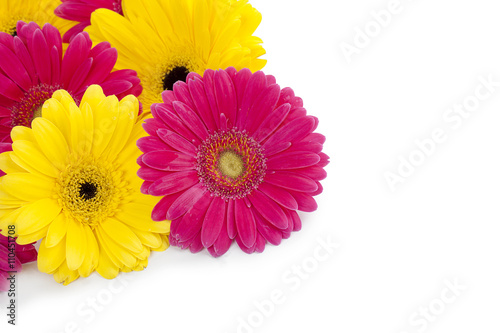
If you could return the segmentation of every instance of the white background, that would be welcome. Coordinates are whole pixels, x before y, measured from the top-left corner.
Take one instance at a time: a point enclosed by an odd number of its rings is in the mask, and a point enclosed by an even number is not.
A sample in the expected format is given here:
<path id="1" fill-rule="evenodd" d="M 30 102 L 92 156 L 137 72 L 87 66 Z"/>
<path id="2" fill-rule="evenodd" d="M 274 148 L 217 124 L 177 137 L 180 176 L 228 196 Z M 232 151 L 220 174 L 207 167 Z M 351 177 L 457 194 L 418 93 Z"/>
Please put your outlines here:
<path id="1" fill-rule="evenodd" d="M 18 278 L 18 332 L 73 332 L 73 324 L 82 332 L 148 332 L 152 331 L 225 333 L 238 332 L 322 332 L 333 333 L 498 332 L 500 304 L 499 236 L 500 160 L 500 86 L 455 129 L 443 117 L 449 109 L 474 95 L 481 75 L 500 82 L 500 6 L 493 0 L 401 0 L 400 10 L 377 35 L 370 12 L 386 9 L 391 1 L 345 0 L 251 0 L 252 4 L 263 13 L 263 21 L 257 33 L 264 41 L 268 62 L 264 72 L 275 75 L 280 85 L 292 87 L 304 100 L 309 113 L 321 119 L 318 131 L 328 136 L 324 151 L 331 156 L 324 193 L 317 198 L 320 208 L 313 214 L 302 214 L 303 229 L 277 247 L 268 246 L 263 254 L 245 255 L 235 244 L 223 258 L 213 259 L 206 251 L 195 255 L 175 248 L 151 255 L 149 267 L 143 272 L 124 274 L 113 284 L 95 274 L 65 287 L 54 282 L 52 276 L 38 272 L 35 264 L 27 265 Z M 430 139 L 434 129 L 444 130 L 446 137 L 414 172 L 391 190 L 384 176 L 387 171 L 397 174 L 401 158 L 418 157 L 416 141 Z M 342 42 L 353 45 L 357 28 L 364 29 L 367 24 L 373 29 L 369 44 L 347 60 L 340 48 Z M 319 245 L 318 240 L 335 240 L 341 246 L 316 265 L 313 252 Z M 265 316 L 254 303 L 267 304 L 274 290 L 283 292 L 280 304 L 266 305 Z M 299 278 L 290 269 L 304 265 L 309 271 L 307 278 Z M 446 280 L 467 287 L 455 295 L 448 289 Z M 0 328 L 6 332 L 6 310 L 2 304 Z M 97 298 L 98 312 L 87 304 L 92 298 Z M 428 320 L 418 313 L 430 308 Z"/>

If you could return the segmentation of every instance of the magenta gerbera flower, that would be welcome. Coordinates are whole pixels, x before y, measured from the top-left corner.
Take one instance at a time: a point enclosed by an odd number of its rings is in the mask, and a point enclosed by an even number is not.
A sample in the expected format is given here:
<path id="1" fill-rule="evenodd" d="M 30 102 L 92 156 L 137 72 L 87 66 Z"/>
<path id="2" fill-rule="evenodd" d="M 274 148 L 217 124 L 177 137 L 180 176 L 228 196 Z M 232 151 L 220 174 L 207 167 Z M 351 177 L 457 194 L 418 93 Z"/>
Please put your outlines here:
<path id="1" fill-rule="evenodd" d="M 17 25 L 17 36 L 12 36 L 0 31 L 0 142 L 11 142 L 10 134 L 11 128 L 17 125 L 30 126 L 32 119 L 40 115 L 42 105 L 56 90 L 63 89 L 67 90 L 78 103 L 88 86 L 92 84 L 98 84 L 103 88 L 105 95 L 117 95 L 119 99 L 130 94 L 137 96 L 142 92 L 140 81 L 133 70 L 122 70 L 111 72 L 117 60 L 117 51 L 106 42 L 101 43 L 92 48 L 92 43 L 86 31 L 76 35 L 69 45 L 63 57 L 62 43 L 60 34 L 56 28 L 46 23 L 42 30 L 34 21 L 28 24 L 20 21 Z"/>
<path id="2" fill-rule="evenodd" d="M 152 218 L 157 221 L 171 219 L 170 244 L 196 252 L 206 248 L 214 256 L 220 256 L 228 250 L 234 239 L 246 253 L 262 252 L 267 242 L 277 245 L 292 232 L 302 229 L 297 210 L 309 212 L 318 208 L 313 196 L 323 192 L 319 181 L 327 177 L 324 170 L 329 158 L 322 151 L 325 136 L 313 132 L 318 124 L 317 118 L 307 115 L 300 98 L 296 97 L 290 88 L 280 89 L 274 78 L 259 71 L 253 74 L 247 68 L 238 72 L 233 68 L 218 71 L 208 70 L 202 76 L 190 72 L 186 82 L 176 82 L 173 91 L 165 91 L 162 95 L 164 102 L 151 107 L 153 118 L 147 119 L 144 128 L 150 136 L 140 139 L 137 144 L 143 153 L 138 160 L 140 167 L 138 174 L 144 181 L 142 188 L 144 193 L 163 197 L 152 211 Z"/>
<path id="3" fill-rule="evenodd" d="M 55 14 L 61 18 L 72 21 L 79 22 L 66 32 L 63 37 L 63 41 L 66 43 L 70 41 L 75 35 L 83 31 L 85 27 L 91 24 L 90 19 L 92 14 L 96 9 L 103 8 L 109 9 L 123 15 L 121 0 L 61 0 L 62 4 L 55 9 Z"/>
<path id="4" fill-rule="evenodd" d="M 11 242 L 9 244 L 8 238 L 0 234 L 0 291 L 5 291 L 9 289 L 9 281 L 6 279 L 10 276 L 8 272 L 17 272 L 21 271 L 22 264 L 34 261 L 37 259 L 37 252 L 33 244 L 21 245 Z"/>

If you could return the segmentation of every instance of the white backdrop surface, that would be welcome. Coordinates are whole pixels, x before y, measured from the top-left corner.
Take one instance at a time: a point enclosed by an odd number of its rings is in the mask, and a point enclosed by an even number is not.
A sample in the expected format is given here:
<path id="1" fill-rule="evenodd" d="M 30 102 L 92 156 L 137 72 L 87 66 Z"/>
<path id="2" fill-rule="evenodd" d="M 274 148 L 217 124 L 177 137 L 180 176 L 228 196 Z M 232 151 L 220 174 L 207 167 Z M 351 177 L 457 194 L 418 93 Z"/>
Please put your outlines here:
<path id="1" fill-rule="evenodd" d="M 316 197 L 320 208 L 314 213 L 301 214 L 303 229 L 277 247 L 268 245 L 262 254 L 245 255 L 235 243 L 223 258 L 214 259 L 205 251 L 194 255 L 173 247 L 162 253 L 153 253 L 146 271 L 123 274 L 111 282 L 95 274 L 66 286 L 56 284 L 52 276 L 38 272 L 35 264 L 28 264 L 18 276 L 18 313 L 16 328 L 7 325 L 7 310 L 2 302 L 0 332 L 143 332 L 266 333 L 270 332 L 381 333 L 499 332 L 500 290 L 499 243 L 500 157 L 500 5 L 492 0 L 403 0 L 254 0 L 250 1 L 264 15 L 256 35 L 263 39 L 268 61 L 264 71 L 275 76 L 282 87 L 291 86 L 303 100 L 308 113 L 320 118 L 319 132 L 328 136 L 324 150 L 331 158 L 323 194 Z"/>

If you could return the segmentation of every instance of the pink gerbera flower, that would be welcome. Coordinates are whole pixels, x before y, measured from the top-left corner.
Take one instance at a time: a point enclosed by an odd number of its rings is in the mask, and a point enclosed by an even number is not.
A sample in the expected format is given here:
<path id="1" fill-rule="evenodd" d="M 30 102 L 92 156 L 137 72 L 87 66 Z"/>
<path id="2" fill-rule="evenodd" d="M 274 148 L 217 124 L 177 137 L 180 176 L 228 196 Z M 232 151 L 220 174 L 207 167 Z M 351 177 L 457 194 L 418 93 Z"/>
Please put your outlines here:
<path id="1" fill-rule="evenodd" d="M 55 14 L 64 19 L 72 21 L 79 22 L 65 33 L 62 40 L 66 43 L 70 41 L 75 35 L 84 30 L 84 28 L 91 24 L 90 19 L 92 14 L 96 9 L 103 8 L 109 9 L 123 15 L 121 0 L 61 0 L 62 4 L 55 9 Z"/>
<path id="2" fill-rule="evenodd" d="M 8 238 L 0 234 L 0 291 L 5 291 L 9 289 L 9 281 L 6 279 L 10 276 L 8 272 L 17 272 L 21 271 L 22 264 L 34 261 L 37 259 L 37 252 L 33 245 L 34 244 L 22 245 L 11 242 L 9 244 Z"/>
<path id="3" fill-rule="evenodd" d="M 238 72 L 233 68 L 218 71 L 208 70 L 202 76 L 190 72 L 186 82 L 176 82 L 173 91 L 165 91 L 162 95 L 164 103 L 153 104 L 151 108 L 153 118 L 147 119 L 144 128 L 150 136 L 140 139 L 137 144 L 143 153 L 137 161 L 141 167 L 137 174 L 145 181 L 142 188 L 144 193 L 163 197 L 152 211 L 152 220 L 172 219 L 170 238 L 171 244 L 196 252 L 206 248 L 214 256 L 220 256 L 228 250 L 234 239 L 246 253 L 263 252 L 266 242 L 277 245 L 292 232 L 302 229 L 297 210 L 309 212 L 318 208 L 313 196 L 323 192 L 319 181 L 327 176 L 323 168 L 328 164 L 328 156 L 321 151 L 326 137 L 314 132 L 318 124 L 317 118 L 307 115 L 300 98 L 296 97 L 290 88 L 280 89 L 274 78 L 259 71 L 253 74 L 247 68 Z"/>
<path id="4" fill-rule="evenodd" d="M 87 33 L 83 32 L 75 36 L 69 45 L 63 57 L 62 43 L 60 34 L 56 28 L 46 23 L 42 30 L 34 21 L 28 24 L 20 21 L 17 25 L 17 37 L 4 33 L 0 33 L 0 142 L 11 142 L 10 133 L 12 127 L 19 125 L 30 126 L 32 119 L 40 115 L 42 105 L 56 90 L 63 89 L 67 90 L 76 101 L 80 100 L 87 87 L 92 84 L 98 84 L 103 88 L 105 95 L 116 95 L 120 98 L 130 94 L 137 96 L 142 92 L 140 81 L 133 70 L 120 70 L 111 73 L 117 59 L 117 51 L 106 42 L 101 43 L 92 48 L 92 43 Z"/>

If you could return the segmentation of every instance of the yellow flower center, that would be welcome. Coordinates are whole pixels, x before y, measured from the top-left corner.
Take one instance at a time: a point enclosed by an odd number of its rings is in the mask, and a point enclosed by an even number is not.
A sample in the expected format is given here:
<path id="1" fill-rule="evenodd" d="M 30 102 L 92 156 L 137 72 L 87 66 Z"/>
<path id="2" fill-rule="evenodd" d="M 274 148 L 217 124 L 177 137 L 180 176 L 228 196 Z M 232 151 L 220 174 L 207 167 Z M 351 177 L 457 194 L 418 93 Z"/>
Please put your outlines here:
<path id="1" fill-rule="evenodd" d="M 244 171 L 244 164 L 243 157 L 235 152 L 231 150 L 227 150 L 222 152 L 219 158 L 217 167 L 222 174 L 231 178 L 235 179 L 242 175 Z"/>
<path id="2" fill-rule="evenodd" d="M 58 193 L 59 201 L 65 212 L 78 221 L 89 226 L 94 227 L 107 218 L 115 214 L 120 203 L 129 191 L 127 184 L 121 180 L 122 173 L 114 168 L 111 164 L 107 165 L 96 163 L 91 159 L 87 159 L 81 162 L 71 165 L 62 173 L 58 181 Z"/>

